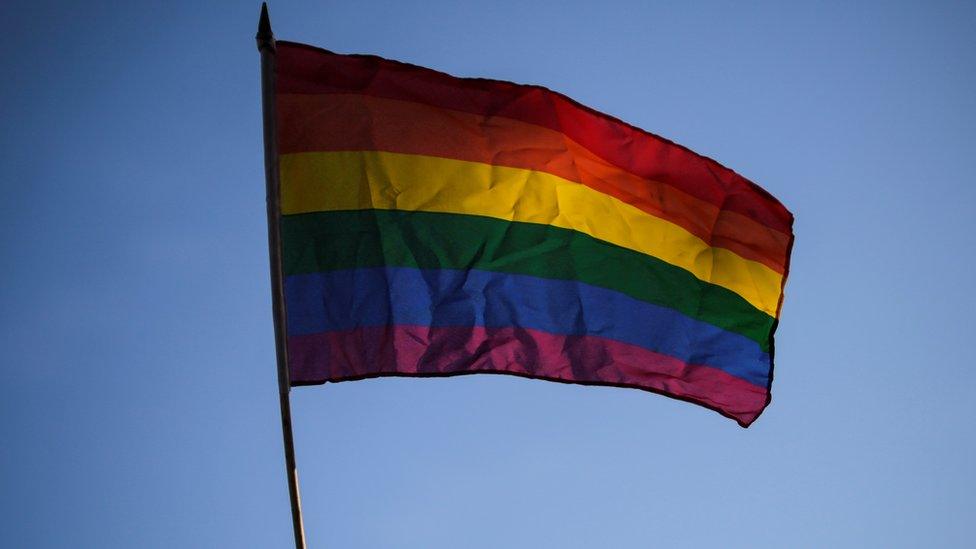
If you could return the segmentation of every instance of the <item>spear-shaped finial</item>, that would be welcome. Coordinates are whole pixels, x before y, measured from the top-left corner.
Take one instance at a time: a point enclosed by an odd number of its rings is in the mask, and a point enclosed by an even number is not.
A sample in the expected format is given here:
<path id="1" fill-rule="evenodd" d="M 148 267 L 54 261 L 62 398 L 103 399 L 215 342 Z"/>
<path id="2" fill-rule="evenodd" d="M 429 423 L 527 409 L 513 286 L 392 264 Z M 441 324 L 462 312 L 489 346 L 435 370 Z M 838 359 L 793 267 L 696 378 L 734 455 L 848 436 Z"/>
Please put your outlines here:
<path id="1" fill-rule="evenodd" d="M 262 5 L 257 34 L 256 35 L 257 46 L 260 52 L 267 48 L 274 52 L 275 46 L 274 36 L 271 27 L 267 4 L 265 1 Z"/>

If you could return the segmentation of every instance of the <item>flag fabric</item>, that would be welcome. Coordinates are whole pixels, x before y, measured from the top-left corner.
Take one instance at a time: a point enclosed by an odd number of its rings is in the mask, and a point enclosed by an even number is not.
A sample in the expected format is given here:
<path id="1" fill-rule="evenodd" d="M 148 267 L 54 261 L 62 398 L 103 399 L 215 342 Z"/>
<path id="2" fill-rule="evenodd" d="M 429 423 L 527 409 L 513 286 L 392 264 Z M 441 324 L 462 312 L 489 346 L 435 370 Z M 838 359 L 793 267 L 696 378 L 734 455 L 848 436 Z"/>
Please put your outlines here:
<path id="1" fill-rule="evenodd" d="M 393 375 L 434 376 L 489 372 L 574 383 L 634 387 L 703 405 L 749 426 L 769 403 L 773 364 L 773 335 L 778 322 L 792 243 L 792 214 L 767 192 L 719 163 L 541 87 L 491 80 L 462 78 L 373 56 L 343 55 L 280 40 L 277 44 L 276 111 L 288 365 L 292 386 Z"/>

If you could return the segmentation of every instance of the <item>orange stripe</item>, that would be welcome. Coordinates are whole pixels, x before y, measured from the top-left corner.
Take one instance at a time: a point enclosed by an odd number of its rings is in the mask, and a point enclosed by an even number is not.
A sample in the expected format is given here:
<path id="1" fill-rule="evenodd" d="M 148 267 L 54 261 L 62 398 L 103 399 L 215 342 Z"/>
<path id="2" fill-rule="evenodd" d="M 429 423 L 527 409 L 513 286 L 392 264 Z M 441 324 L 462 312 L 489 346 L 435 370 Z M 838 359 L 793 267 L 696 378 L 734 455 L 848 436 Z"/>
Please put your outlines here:
<path id="1" fill-rule="evenodd" d="M 779 273 L 783 273 L 789 237 L 736 212 L 721 210 L 712 204 L 689 195 L 671 186 L 639 177 L 606 162 L 563 134 L 540 126 L 502 117 L 489 117 L 398 100 L 350 94 L 309 95 L 279 94 L 277 98 L 280 153 L 353 150 L 372 150 L 442 157 L 545 172 L 582 184 L 627 203 L 645 212 L 681 226 L 711 246 L 725 248 L 744 258 L 759 262 Z"/>
<path id="2" fill-rule="evenodd" d="M 350 93 L 401 100 L 469 113 L 488 118 L 500 116 L 544 127 L 566 135 L 601 158 L 625 171 L 673 187 L 725 210 L 735 211 L 786 234 L 792 234 L 793 215 L 765 190 L 715 161 L 670 141 L 579 103 L 557 92 L 538 86 L 478 78 L 459 78 L 426 68 L 366 55 L 340 55 L 322 49 L 295 43 L 277 42 L 276 93 L 317 94 Z"/>

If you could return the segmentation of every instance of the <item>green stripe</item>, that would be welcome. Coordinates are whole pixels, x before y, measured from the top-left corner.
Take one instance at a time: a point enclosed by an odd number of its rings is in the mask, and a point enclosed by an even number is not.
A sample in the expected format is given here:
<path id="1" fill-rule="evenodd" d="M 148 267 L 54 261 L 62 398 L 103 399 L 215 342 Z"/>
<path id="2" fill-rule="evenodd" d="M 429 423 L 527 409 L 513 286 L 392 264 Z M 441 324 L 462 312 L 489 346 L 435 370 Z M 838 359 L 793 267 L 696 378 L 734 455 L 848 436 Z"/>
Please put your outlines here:
<path id="1" fill-rule="evenodd" d="M 302 274 L 356 268 L 387 266 L 433 269 L 475 269 L 528 275 L 551 279 L 573 280 L 617 291 L 639 300 L 671 308 L 689 316 L 753 339 L 768 353 L 773 319 L 730 290 L 701 281 L 689 272 L 652 257 L 596 239 L 578 232 L 547 225 L 506 221 L 485 217 L 455 214 L 385 210 L 356 210 L 287 215 L 282 217 L 283 267 L 285 275 Z"/>

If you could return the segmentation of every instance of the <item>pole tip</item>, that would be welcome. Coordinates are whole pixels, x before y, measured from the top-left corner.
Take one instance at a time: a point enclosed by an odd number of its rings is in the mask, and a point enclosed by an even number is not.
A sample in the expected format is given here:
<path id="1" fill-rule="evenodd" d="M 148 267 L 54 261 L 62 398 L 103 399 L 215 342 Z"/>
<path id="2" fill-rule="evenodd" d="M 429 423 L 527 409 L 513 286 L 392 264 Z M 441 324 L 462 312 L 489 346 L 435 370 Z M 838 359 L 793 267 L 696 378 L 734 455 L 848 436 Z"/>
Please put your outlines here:
<path id="1" fill-rule="evenodd" d="M 259 50 L 266 48 L 274 49 L 274 37 L 271 27 L 267 4 L 266 2 L 262 2 L 262 6 L 261 11 L 258 28 L 256 36 L 257 44 Z"/>

